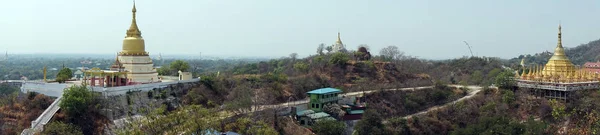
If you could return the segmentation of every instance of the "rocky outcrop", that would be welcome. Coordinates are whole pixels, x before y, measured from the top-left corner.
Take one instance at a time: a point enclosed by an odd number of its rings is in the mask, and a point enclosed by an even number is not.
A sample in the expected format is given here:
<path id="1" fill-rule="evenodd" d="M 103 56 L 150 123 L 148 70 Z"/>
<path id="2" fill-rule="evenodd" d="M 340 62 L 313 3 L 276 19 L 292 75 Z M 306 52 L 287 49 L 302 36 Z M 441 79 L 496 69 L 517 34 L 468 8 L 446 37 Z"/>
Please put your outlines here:
<path id="1" fill-rule="evenodd" d="M 103 106 L 100 112 L 109 119 L 112 120 L 124 118 L 128 116 L 141 115 L 145 115 L 150 112 L 160 107 L 164 106 L 169 110 L 173 110 L 181 106 L 181 97 L 185 95 L 191 89 L 200 85 L 200 82 L 190 82 L 184 83 L 171 84 L 166 87 L 162 88 L 156 88 L 152 90 L 146 91 L 137 91 L 133 89 L 124 94 L 113 96 L 105 96 L 103 100 Z"/>

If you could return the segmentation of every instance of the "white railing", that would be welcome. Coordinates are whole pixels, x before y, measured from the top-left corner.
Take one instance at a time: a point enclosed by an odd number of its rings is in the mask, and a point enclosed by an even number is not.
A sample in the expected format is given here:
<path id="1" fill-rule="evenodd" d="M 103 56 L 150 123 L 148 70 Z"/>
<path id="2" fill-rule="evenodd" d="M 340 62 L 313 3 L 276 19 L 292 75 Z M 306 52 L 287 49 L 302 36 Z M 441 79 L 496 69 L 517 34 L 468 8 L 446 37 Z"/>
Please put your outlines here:
<path id="1" fill-rule="evenodd" d="M 50 83 L 30 82 L 26 82 L 28 83 L 23 83 L 21 87 L 21 91 L 24 93 L 30 92 L 31 91 L 40 93 L 45 95 L 54 97 L 58 97 L 62 96 L 62 93 L 64 89 L 68 87 L 68 85 L 66 84 Z"/>
<path id="2" fill-rule="evenodd" d="M 198 82 L 200 81 L 199 77 L 194 79 L 177 81 L 170 82 L 152 83 L 148 84 L 132 85 L 128 86 L 110 87 L 88 87 L 90 90 L 103 93 L 103 95 L 108 96 L 121 95 L 125 94 L 130 91 L 148 91 L 152 90 L 156 88 L 164 88 L 174 84 L 183 83 Z"/>
<path id="3" fill-rule="evenodd" d="M 59 105 L 62 99 L 62 97 L 60 97 L 56 99 L 55 100 L 39 117 L 35 120 L 31 122 L 31 127 L 28 129 L 22 130 L 24 131 L 20 134 L 23 135 L 32 135 L 38 132 L 43 131 L 43 127 L 47 124 L 54 115 L 60 108 L 60 106 Z"/>
<path id="4" fill-rule="evenodd" d="M 600 88 L 600 84 L 598 83 L 593 82 L 587 83 L 579 83 L 561 84 L 557 84 L 553 85 L 547 84 L 535 84 L 520 82 L 519 82 L 516 84 L 520 87 L 530 88 L 541 89 L 553 90 L 564 91 L 574 91 L 578 90 L 595 89 Z"/>

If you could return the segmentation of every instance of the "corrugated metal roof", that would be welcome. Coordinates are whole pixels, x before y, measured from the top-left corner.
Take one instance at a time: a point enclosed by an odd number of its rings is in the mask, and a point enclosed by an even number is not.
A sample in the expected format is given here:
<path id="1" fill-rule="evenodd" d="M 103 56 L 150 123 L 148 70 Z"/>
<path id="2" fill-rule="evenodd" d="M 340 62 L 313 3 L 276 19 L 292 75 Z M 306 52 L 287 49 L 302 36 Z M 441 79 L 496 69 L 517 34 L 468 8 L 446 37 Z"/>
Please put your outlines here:
<path id="1" fill-rule="evenodd" d="M 320 113 L 317 113 L 306 115 L 312 119 L 317 119 L 321 118 L 330 117 L 330 115 L 326 113 L 322 112 L 318 112 Z"/>
<path id="2" fill-rule="evenodd" d="M 351 110 L 349 114 L 363 114 L 364 112 L 364 110 L 352 110 L 352 112 Z"/>
<path id="3" fill-rule="evenodd" d="M 320 94 L 335 93 L 341 93 L 342 91 L 338 89 L 334 88 L 323 88 L 319 89 L 307 92 L 307 94 Z"/>

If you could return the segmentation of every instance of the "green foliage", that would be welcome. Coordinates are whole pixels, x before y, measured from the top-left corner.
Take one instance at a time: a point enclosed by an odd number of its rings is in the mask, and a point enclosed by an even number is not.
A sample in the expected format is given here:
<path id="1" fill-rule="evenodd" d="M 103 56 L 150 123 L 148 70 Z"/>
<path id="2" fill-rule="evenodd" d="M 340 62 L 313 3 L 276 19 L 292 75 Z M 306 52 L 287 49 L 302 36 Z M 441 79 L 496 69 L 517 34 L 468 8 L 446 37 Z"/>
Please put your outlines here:
<path id="1" fill-rule="evenodd" d="M 260 121 L 253 121 L 252 119 L 245 117 L 241 117 L 243 118 L 238 118 L 235 122 L 226 124 L 224 128 L 228 131 L 235 131 L 240 134 L 261 135 L 278 135 L 277 131 L 264 122 Z"/>
<path id="2" fill-rule="evenodd" d="M 381 116 L 376 110 L 371 109 L 367 109 L 363 115 L 362 119 L 355 125 L 354 129 L 358 134 L 359 135 L 382 135 L 387 134 L 385 129 L 385 125 L 381 123 L 383 119 Z"/>
<path id="3" fill-rule="evenodd" d="M 471 124 L 464 128 L 460 128 L 450 133 L 453 135 L 537 135 L 548 134 L 545 131 L 547 127 L 547 124 L 541 121 L 537 121 L 530 117 L 523 123 L 516 120 L 513 120 L 507 117 L 503 116 L 482 116 L 477 123 Z"/>
<path id="4" fill-rule="evenodd" d="M 245 113 L 251 111 L 251 108 L 253 104 L 254 103 L 252 99 L 254 96 L 254 91 L 248 87 L 246 86 L 240 86 L 242 87 L 237 87 L 233 89 L 232 94 L 229 95 L 233 98 L 229 99 L 231 100 L 225 101 L 225 109 L 232 112 L 239 114 Z"/>
<path id="5" fill-rule="evenodd" d="M 160 74 L 158 75 L 178 75 L 178 71 L 187 72 L 189 71 L 190 67 L 189 63 L 185 61 L 181 60 L 176 60 L 172 62 L 167 66 L 163 66 L 156 71 Z"/>
<path id="6" fill-rule="evenodd" d="M 484 117 L 480 118 L 479 122 L 475 124 L 471 124 L 464 128 L 460 128 L 450 133 L 453 135 L 499 135 L 497 134 L 504 135 L 517 135 L 524 134 L 527 127 L 523 124 L 518 123 L 520 122 L 510 120 L 509 118 L 501 116 L 492 116 L 490 117 Z"/>
<path id="7" fill-rule="evenodd" d="M 175 60 L 177 61 L 174 61 L 170 64 L 169 68 L 173 71 L 177 72 L 178 71 L 187 72 L 190 68 L 190 67 L 189 63 L 186 62 L 182 60 Z"/>
<path id="8" fill-rule="evenodd" d="M 213 90 L 215 90 L 215 85 L 216 87 L 215 81 L 215 77 L 210 75 L 206 75 L 208 76 L 201 76 L 200 82 L 205 86 L 210 89 Z"/>
<path id="9" fill-rule="evenodd" d="M 569 112 L 567 112 L 565 104 L 559 101 L 552 99 L 551 99 L 549 103 L 552 108 L 552 112 L 551 113 L 554 119 L 557 120 L 561 120 L 565 119 L 571 115 Z"/>
<path id="10" fill-rule="evenodd" d="M 372 69 L 376 68 L 374 63 L 372 62 L 374 61 L 368 60 L 364 62 L 368 67 L 368 68 Z"/>
<path id="11" fill-rule="evenodd" d="M 495 77 L 499 75 L 503 70 L 500 68 L 494 68 L 494 69 L 488 72 L 484 80 L 483 85 L 490 85 L 495 81 Z"/>
<path id="12" fill-rule="evenodd" d="M 330 60 L 329 63 L 335 65 L 343 66 L 346 65 L 346 64 L 350 59 L 349 55 L 345 53 L 342 52 L 338 52 L 334 54 L 333 55 Z"/>
<path id="13" fill-rule="evenodd" d="M 123 128 L 116 132 L 121 135 L 137 135 L 148 134 L 152 135 L 161 134 L 203 134 L 214 129 L 218 129 L 221 122 L 221 113 L 218 113 L 213 110 L 206 109 L 198 105 L 191 105 L 187 106 L 181 107 L 174 111 L 170 113 L 166 113 L 166 107 L 164 106 L 151 112 L 150 114 L 146 115 L 144 119 L 127 119 L 132 122 L 126 124 Z"/>
<path id="14" fill-rule="evenodd" d="M 497 76 L 495 78 L 495 82 L 496 86 L 502 89 L 512 89 L 516 84 L 516 80 L 515 82 L 514 76 L 515 76 L 513 72 L 507 70 L 502 72 Z"/>
<path id="15" fill-rule="evenodd" d="M 514 102 L 516 99 L 514 92 L 510 90 L 502 90 L 502 99 L 503 103 L 505 103 L 510 105 L 510 104 L 514 103 Z"/>
<path id="16" fill-rule="evenodd" d="M 55 121 L 48 124 L 44 127 L 45 130 L 39 134 L 46 135 L 83 135 L 83 134 L 80 128 L 74 125 L 68 123 L 58 122 Z"/>
<path id="17" fill-rule="evenodd" d="M 315 134 L 320 135 L 341 135 L 343 134 L 346 127 L 345 123 L 335 120 L 322 120 L 317 122 L 311 127 Z"/>
<path id="18" fill-rule="evenodd" d="M 411 133 L 408 124 L 407 119 L 399 117 L 397 117 L 389 119 L 389 122 L 392 127 L 396 127 L 398 128 L 392 130 L 396 132 L 395 134 L 404 135 L 410 135 Z"/>
<path id="19" fill-rule="evenodd" d="M 11 86 L 7 84 L 0 84 L 0 94 L 3 95 L 8 95 L 15 92 L 18 92 L 19 90 L 18 88 Z"/>
<path id="20" fill-rule="evenodd" d="M 170 71 L 171 73 L 171 71 L 168 65 L 165 65 L 157 69 L 158 74 L 161 75 L 171 75 Z"/>
<path id="21" fill-rule="evenodd" d="M 67 68 L 62 68 L 58 73 L 56 79 L 57 82 L 62 83 L 63 83 L 68 80 L 72 78 L 73 77 L 73 73 L 71 69 Z"/>
<path id="22" fill-rule="evenodd" d="M 447 90 L 443 89 L 441 90 L 437 90 L 433 91 L 432 97 L 433 101 L 437 104 L 441 104 L 444 103 L 453 92 L 451 90 Z"/>
<path id="23" fill-rule="evenodd" d="M 86 111 L 92 104 L 95 97 L 94 93 L 86 88 L 85 86 L 81 85 L 74 85 L 64 90 L 63 93 L 62 100 L 59 105 L 61 108 L 61 110 L 65 111 L 70 118 L 74 119 L 84 114 Z"/>
<path id="24" fill-rule="evenodd" d="M 303 73 L 309 72 L 308 71 L 309 67 L 308 64 L 307 64 L 303 62 L 298 62 L 294 64 L 293 67 L 296 71 Z"/>
<path id="25" fill-rule="evenodd" d="M 471 78 L 470 82 L 471 84 L 475 84 L 477 85 L 481 84 L 484 79 L 484 77 L 483 73 L 479 70 L 476 71 L 472 74 L 470 80 Z"/>
<path id="26" fill-rule="evenodd" d="M 436 80 L 434 83 L 434 87 L 437 89 L 447 89 L 448 88 L 447 83 L 440 80 Z"/>
<path id="27" fill-rule="evenodd" d="M 525 123 L 526 129 L 524 134 L 527 135 L 540 135 L 544 134 L 545 130 L 548 128 L 548 124 L 542 121 L 537 121 L 531 116 L 530 116 Z"/>

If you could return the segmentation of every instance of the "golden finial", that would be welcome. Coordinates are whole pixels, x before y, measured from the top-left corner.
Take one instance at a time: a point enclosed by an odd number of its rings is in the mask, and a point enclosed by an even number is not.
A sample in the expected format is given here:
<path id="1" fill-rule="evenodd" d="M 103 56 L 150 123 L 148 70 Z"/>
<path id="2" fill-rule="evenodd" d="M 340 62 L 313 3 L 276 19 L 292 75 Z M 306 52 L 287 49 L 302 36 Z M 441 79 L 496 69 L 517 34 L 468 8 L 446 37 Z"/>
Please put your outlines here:
<path id="1" fill-rule="evenodd" d="M 132 15 L 132 22 L 130 27 L 127 31 L 127 37 L 137 37 L 141 38 L 141 32 L 138 27 L 136 21 L 136 14 L 137 10 L 135 5 L 135 1 L 133 2 Z"/>
<path id="2" fill-rule="evenodd" d="M 563 48 L 561 47 L 563 47 L 562 44 L 561 34 L 562 35 L 561 29 L 561 25 L 559 22 L 559 26 L 558 31 L 559 29 L 558 34 L 558 42 L 557 47 Z"/>
<path id="3" fill-rule="evenodd" d="M 135 0 L 133 0 L 133 7 L 132 12 L 135 13 L 137 11 L 135 5 Z M 135 14 L 134 13 L 134 15 L 135 15 Z M 135 16 L 134 17 L 135 19 Z"/>

